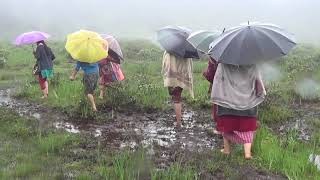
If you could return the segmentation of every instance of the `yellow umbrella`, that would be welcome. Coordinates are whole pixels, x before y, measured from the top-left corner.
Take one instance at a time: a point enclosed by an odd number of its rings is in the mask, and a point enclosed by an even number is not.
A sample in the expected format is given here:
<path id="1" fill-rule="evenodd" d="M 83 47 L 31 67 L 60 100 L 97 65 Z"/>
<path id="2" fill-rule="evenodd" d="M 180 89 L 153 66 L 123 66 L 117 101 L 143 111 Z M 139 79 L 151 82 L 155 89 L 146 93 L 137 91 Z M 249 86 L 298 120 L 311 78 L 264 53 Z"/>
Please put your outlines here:
<path id="1" fill-rule="evenodd" d="M 74 59 L 78 60 L 82 62 L 93 63 L 97 62 L 104 58 L 108 57 L 108 43 L 106 40 L 102 39 L 100 35 L 97 33 L 90 31 L 85 30 L 82 30 L 78 31 L 68 35 L 67 40 L 65 47 L 72 57 Z"/>

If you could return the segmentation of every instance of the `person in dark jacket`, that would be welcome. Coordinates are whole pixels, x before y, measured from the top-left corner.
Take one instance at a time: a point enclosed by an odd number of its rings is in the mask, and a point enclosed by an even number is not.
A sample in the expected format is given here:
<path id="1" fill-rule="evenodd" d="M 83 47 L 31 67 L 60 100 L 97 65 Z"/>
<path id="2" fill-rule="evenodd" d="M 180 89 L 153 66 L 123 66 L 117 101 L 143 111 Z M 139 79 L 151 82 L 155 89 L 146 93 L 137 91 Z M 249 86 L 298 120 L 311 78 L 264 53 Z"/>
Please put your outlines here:
<path id="1" fill-rule="evenodd" d="M 55 56 L 50 48 L 46 45 L 44 41 L 40 41 L 35 44 L 37 44 L 37 48 L 36 49 L 33 53 L 37 61 L 35 66 L 34 69 L 34 74 L 38 80 L 39 82 L 40 87 L 43 93 L 42 99 L 43 98 L 44 99 L 48 97 L 49 92 L 48 79 L 53 77 L 53 61 L 55 58 Z"/>

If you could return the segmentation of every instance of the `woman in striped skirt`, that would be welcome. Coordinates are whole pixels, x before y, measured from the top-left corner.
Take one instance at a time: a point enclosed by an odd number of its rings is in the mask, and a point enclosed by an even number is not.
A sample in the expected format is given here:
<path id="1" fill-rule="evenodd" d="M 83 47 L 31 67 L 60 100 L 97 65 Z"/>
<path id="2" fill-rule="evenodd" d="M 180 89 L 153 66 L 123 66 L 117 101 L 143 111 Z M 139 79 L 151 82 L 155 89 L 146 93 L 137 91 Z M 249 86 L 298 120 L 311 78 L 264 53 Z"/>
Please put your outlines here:
<path id="1" fill-rule="evenodd" d="M 257 107 L 264 99 L 266 94 L 259 71 L 255 65 L 245 66 L 238 66 L 223 64 L 218 64 L 211 58 L 206 72 L 204 73 L 204 77 L 212 84 L 211 97 L 213 103 L 212 112 L 213 117 L 216 123 L 216 129 L 223 135 L 224 143 L 224 147 L 221 151 L 225 154 L 230 154 L 231 150 L 230 143 L 236 143 L 243 144 L 244 148 L 244 155 L 246 159 L 252 159 L 251 148 L 255 132 L 257 128 Z"/>

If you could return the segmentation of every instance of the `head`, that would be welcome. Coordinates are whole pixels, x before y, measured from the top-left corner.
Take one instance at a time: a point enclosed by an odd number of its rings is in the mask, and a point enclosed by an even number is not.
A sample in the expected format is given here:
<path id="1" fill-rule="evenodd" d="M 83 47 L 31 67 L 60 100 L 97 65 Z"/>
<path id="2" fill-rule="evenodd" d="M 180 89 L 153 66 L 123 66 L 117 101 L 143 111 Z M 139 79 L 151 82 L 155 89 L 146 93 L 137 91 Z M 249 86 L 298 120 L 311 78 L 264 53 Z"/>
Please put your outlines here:
<path id="1" fill-rule="evenodd" d="M 45 45 L 45 42 L 43 40 L 36 42 L 37 47 L 40 43 L 41 43 Z"/>

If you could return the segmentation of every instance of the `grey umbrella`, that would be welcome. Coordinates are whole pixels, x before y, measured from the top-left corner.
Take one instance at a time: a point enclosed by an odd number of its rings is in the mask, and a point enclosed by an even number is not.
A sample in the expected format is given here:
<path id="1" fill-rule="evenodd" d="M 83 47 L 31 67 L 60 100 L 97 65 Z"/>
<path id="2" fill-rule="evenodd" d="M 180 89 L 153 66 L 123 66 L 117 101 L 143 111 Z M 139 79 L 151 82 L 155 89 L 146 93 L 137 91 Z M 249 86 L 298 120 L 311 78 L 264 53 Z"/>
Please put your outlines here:
<path id="1" fill-rule="evenodd" d="M 272 60 L 279 57 L 286 55 L 296 44 L 293 35 L 289 33 L 277 26 L 272 24 L 254 23 L 249 23 L 248 23 L 231 29 L 224 32 L 221 36 L 216 39 L 211 43 L 209 53 L 211 57 L 220 62 L 228 64 L 241 65 L 257 64 L 262 61 Z"/>
<path id="2" fill-rule="evenodd" d="M 222 33 L 218 31 L 213 31 L 199 30 L 201 31 L 197 31 L 191 34 L 190 35 L 187 40 L 192 44 L 195 48 L 204 53 L 207 53 L 209 50 L 209 46 L 213 41 L 215 39 Z"/>
<path id="3" fill-rule="evenodd" d="M 161 46 L 168 52 L 183 58 L 199 58 L 199 56 L 198 52 L 187 40 L 188 36 L 191 34 L 191 30 L 188 29 L 180 26 L 167 26 L 157 31 L 157 39 Z"/>
<path id="4" fill-rule="evenodd" d="M 111 56 L 117 60 L 120 65 L 120 60 L 123 60 L 123 54 L 120 46 L 118 42 L 113 36 L 105 34 L 101 34 L 101 37 L 107 41 L 109 46 L 109 52 Z"/>

